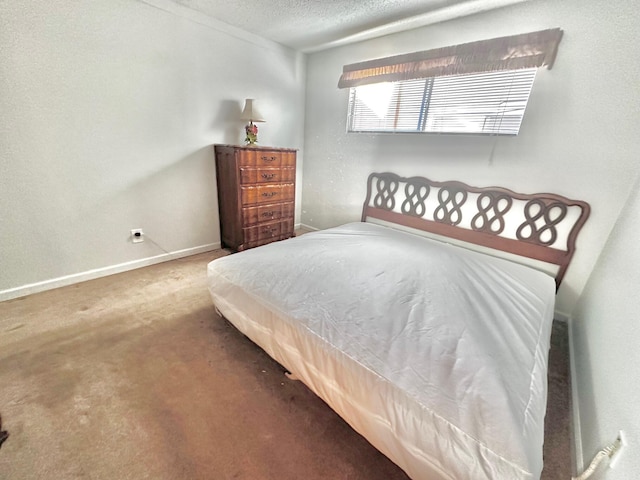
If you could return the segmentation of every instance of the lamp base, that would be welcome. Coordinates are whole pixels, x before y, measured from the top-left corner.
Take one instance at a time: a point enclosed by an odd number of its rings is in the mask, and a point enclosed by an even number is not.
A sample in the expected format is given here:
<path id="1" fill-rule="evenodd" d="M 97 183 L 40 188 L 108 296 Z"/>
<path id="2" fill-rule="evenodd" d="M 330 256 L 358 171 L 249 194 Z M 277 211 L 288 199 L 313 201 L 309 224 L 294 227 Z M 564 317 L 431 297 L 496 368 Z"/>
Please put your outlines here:
<path id="1" fill-rule="evenodd" d="M 252 122 L 249 123 L 249 124 L 245 126 L 245 130 L 246 134 L 245 141 L 247 145 L 252 145 L 256 143 L 257 143 L 258 139 L 257 140 L 258 129 L 257 125 L 256 125 Z"/>

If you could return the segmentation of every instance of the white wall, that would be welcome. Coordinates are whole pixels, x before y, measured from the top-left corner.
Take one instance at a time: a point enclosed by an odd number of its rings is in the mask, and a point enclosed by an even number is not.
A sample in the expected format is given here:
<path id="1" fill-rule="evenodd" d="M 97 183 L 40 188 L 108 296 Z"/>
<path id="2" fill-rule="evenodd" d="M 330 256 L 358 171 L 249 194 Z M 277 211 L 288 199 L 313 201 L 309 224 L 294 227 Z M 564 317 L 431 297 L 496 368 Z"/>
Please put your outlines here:
<path id="1" fill-rule="evenodd" d="M 617 222 L 580 299 L 572 321 L 572 332 L 576 375 L 573 381 L 577 393 L 580 430 L 584 463 L 588 464 L 597 451 L 614 440 L 619 430 L 623 430 L 626 434 L 629 445 L 621 455 L 614 470 L 600 469 L 606 476 L 594 477 L 621 480 L 637 480 L 640 470 L 640 416 L 638 409 L 640 393 L 640 257 L 638 242 L 640 235 L 640 180 L 635 185 L 628 203 Z"/>
<path id="2" fill-rule="evenodd" d="M 303 140 L 305 56 L 164 0 L 0 1 L 0 220 L 0 300 L 59 284 L 145 263 L 149 258 L 169 252 L 191 253 L 219 246 L 219 233 L 213 143 L 241 143 L 243 122 L 237 120 L 245 97 L 256 98 L 268 123 L 260 124 L 260 144 L 301 148 Z M 127 239 L 131 228 L 142 228 L 162 249 L 149 241 L 135 246 Z"/>
<path id="3" fill-rule="evenodd" d="M 579 239 L 577 253 L 559 293 L 556 310 L 567 315 L 572 311 L 616 218 L 626 199 L 639 167 L 637 145 L 639 118 L 637 81 L 639 74 L 636 52 L 639 38 L 637 1 L 602 2 L 535 0 L 485 13 L 310 55 L 308 59 L 302 223 L 321 228 L 359 219 L 367 176 L 370 172 L 390 170 L 405 175 L 422 175 L 435 180 L 460 180 L 476 186 L 500 185 L 519 191 L 531 193 L 549 191 L 590 202 L 593 208 L 592 215 Z M 519 137 L 513 138 L 422 135 L 383 135 L 345 134 L 348 90 L 338 90 L 337 84 L 343 65 L 375 58 L 559 26 L 565 32 L 553 70 L 539 70 Z"/>

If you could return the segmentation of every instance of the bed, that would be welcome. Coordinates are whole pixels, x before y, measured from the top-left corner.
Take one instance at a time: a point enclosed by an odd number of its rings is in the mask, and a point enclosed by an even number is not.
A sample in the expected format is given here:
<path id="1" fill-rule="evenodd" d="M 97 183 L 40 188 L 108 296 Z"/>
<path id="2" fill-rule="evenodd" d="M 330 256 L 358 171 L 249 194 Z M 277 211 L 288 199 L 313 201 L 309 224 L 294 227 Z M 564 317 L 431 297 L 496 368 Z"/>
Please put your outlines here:
<path id="1" fill-rule="evenodd" d="M 543 464 L 542 453 L 547 390 L 547 363 L 555 296 L 575 251 L 577 235 L 589 215 L 589 204 L 552 194 L 523 195 L 500 187 L 476 188 L 460 182 L 437 182 L 421 177 L 404 178 L 390 172 L 370 174 L 361 220 L 216 259 L 208 265 L 209 290 L 218 312 L 312 390 L 373 445 L 403 469 L 413 480 L 508 479 L 540 479 Z"/>

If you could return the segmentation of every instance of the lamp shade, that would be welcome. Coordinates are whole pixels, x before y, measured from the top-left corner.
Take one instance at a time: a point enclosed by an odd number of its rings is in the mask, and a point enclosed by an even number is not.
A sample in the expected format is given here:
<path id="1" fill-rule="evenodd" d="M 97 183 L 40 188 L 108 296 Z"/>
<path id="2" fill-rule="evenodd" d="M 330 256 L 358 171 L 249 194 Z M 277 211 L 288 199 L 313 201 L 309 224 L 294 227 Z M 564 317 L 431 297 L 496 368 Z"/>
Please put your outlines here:
<path id="1" fill-rule="evenodd" d="M 265 122 L 263 117 L 257 110 L 254 104 L 254 99 L 246 99 L 245 102 L 244 108 L 241 115 L 241 120 L 248 120 L 252 122 Z"/>

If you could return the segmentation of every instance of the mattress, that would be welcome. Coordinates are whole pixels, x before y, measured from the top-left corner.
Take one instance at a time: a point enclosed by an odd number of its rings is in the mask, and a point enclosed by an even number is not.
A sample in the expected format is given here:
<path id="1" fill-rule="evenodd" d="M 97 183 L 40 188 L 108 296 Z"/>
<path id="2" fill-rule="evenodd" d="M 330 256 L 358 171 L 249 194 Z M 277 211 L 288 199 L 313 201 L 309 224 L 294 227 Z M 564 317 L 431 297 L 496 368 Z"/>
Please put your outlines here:
<path id="1" fill-rule="evenodd" d="M 352 223 L 216 259 L 208 265 L 209 288 L 214 304 L 221 314 L 322 398 L 357 431 L 415 480 L 458 479 L 539 479 L 542 469 L 543 428 L 547 394 L 547 364 L 555 294 L 554 278 L 530 267 L 383 226 L 366 223 Z"/>

